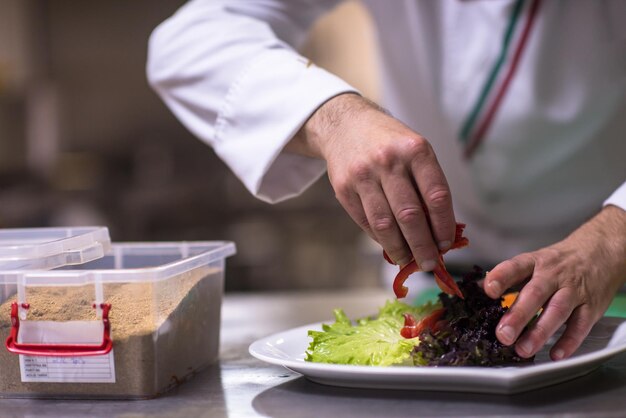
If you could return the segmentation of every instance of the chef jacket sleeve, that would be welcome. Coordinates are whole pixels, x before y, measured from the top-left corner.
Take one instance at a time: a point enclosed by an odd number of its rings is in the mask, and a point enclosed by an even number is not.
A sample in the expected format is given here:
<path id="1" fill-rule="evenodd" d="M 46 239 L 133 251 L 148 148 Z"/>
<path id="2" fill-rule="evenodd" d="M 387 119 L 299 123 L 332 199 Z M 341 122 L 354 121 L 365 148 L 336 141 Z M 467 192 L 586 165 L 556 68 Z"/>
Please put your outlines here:
<path id="1" fill-rule="evenodd" d="M 294 50 L 304 41 L 308 29 L 317 17 L 335 5 L 340 0 L 194 0 L 184 6 L 155 29 L 150 38 L 148 51 L 147 74 L 151 85 L 181 122 L 195 135 L 210 145 L 255 196 L 269 202 L 276 202 L 299 194 L 320 177 L 326 169 L 324 161 L 283 152 L 283 148 L 316 109 L 327 100 L 341 93 L 356 91 L 349 84 L 311 63 Z"/>
<path id="2" fill-rule="evenodd" d="M 614 205 L 623 209 L 626 210 L 626 182 L 624 182 L 604 203 L 605 206 L 611 204 L 609 205 Z"/>

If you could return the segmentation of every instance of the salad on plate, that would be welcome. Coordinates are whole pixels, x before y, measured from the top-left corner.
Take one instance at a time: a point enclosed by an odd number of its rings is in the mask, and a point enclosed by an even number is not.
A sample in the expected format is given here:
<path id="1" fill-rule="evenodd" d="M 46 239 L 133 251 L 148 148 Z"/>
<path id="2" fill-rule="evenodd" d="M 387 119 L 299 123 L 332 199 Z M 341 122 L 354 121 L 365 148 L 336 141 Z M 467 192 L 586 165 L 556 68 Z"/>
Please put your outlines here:
<path id="1" fill-rule="evenodd" d="M 340 308 L 334 311 L 335 323 L 323 325 L 322 331 L 309 331 L 310 343 L 306 352 L 305 361 L 338 364 L 384 366 L 400 365 L 407 366 L 500 366 L 530 362 L 534 360 L 519 357 L 512 346 L 505 346 L 497 340 L 495 333 L 497 324 L 508 308 L 503 300 L 493 300 L 486 295 L 477 282 L 485 276 L 483 270 L 477 267 L 465 276 L 460 283 L 456 283 L 447 271 L 440 256 L 438 265 L 433 272 L 437 283 L 442 291 L 437 302 L 430 302 L 421 306 L 413 306 L 397 300 L 389 301 L 381 308 L 376 316 L 351 321 Z M 418 270 L 417 263 L 413 261 L 402 267 L 394 281 L 394 292 L 398 298 L 406 297 L 408 289 L 403 285 L 411 273 Z M 464 224 L 457 224 L 456 236 L 452 249 L 466 246 L 469 242 L 463 235 Z M 385 253 L 386 261 L 393 263 Z"/>

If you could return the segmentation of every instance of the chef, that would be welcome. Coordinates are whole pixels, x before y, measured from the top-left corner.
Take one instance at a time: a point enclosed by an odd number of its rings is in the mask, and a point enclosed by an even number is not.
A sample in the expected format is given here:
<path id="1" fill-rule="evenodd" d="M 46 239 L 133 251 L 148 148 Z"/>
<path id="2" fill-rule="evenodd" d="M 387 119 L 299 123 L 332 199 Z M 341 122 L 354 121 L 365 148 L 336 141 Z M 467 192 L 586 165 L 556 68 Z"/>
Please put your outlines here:
<path id="1" fill-rule="evenodd" d="M 340 2 L 332 0 L 192 0 L 162 24 L 151 35 L 147 71 L 152 86 L 182 123 L 216 152 L 257 198 L 273 203 L 298 195 L 327 171 L 337 198 L 354 221 L 386 250 L 392 260 L 401 266 L 414 259 L 424 272 L 434 269 L 439 252 L 451 248 L 456 221 L 466 222 L 472 257 L 483 265 L 496 264 L 484 281 L 485 292 L 494 299 L 515 285 L 524 285 L 516 302 L 498 324 L 497 337 L 523 357 L 533 356 L 563 323 L 567 328 L 550 350 L 553 360 L 565 359 L 575 351 L 626 279 L 626 23 L 626 2 L 619 0 L 498 0 L 444 0 L 364 1 L 376 23 L 385 110 L 360 95 L 352 86 L 296 53 L 314 20 Z M 524 327 L 541 307 L 540 317 L 524 332 Z"/>

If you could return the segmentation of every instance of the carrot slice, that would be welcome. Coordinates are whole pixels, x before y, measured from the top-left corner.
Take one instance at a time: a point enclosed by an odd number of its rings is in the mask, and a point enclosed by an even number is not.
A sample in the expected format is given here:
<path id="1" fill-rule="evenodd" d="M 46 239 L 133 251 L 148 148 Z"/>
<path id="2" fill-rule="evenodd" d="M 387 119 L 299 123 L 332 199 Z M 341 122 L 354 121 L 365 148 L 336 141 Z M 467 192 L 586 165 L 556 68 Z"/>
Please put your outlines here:
<path id="1" fill-rule="evenodd" d="M 517 297 L 519 293 L 520 292 L 514 292 L 503 295 L 501 303 L 501 306 L 505 308 L 510 308 L 513 304 Z"/>

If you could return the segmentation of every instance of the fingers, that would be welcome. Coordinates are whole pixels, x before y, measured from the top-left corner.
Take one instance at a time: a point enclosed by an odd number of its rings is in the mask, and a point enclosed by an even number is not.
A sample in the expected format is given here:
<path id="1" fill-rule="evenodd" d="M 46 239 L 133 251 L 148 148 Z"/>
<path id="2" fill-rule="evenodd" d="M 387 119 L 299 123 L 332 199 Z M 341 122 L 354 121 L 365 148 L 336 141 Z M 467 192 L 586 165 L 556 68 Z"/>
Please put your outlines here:
<path id="1" fill-rule="evenodd" d="M 406 171 L 401 173 L 393 174 L 383 179 L 382 184 L 391 209 L 404 239 L 417 263 L 422 271 L 429 271 L 435 268 L 439 254 L 438 249 L 433 239 L 426 213 L 423 208 L 416 190 Z"/>
<path id="2" fill-rule="evenodd" d="M 496 336 L 504 345 L 510 345 L 514 343 L 524 328 L 537 313 L 555 293 L 558 289 L 558 282 L 552 278 L 543 276 L 541 271 L 533 271 L 535 264 L 533 257 L 529 254 L 524 254 L 498 265 L 487 275 L 485 289 L 491 297 L 498 296 L 507 288 L 526 279 L 532 275 L 532 279 L 523 287 L 513 305 L 500 321 L 496 329 Z M 553 306 L 545 319 L 535 324 L 536 330 L 529 335 L 529 339 L 520 341 L 520 345 L 516 346 L 519 356 L 528 357 L 538 348 L 535 343 L 542 339 L 544 343 L 554 331 L 549 332 L 556 322 L 553 311 L 566 309 L 561 299 L 555 299 Z"/>
<path id="3" fill-rule="evenodd" d="M 374 239 L 381 244 L 392 260 L 403 266 L 414 258 L 424 272 L 435 268 L 439 255 L 439 243 L 443 249 L 449 248 L 453 240 L 456 226 L 454 218 L 449 190 L 444 176 L 428 143 L 418 135 L 408 139 L 397 141 L 393 147 L 378 150 L 371 157 L 349 163 L 345 170 L 333 171 L 332 182 L 338 199 L 356 223 Z M 413 170 L 410 165 L 419 160 L 418 169 Z M 419 196 L 423 189 L 428 196 Z M 411 149 L 411 144 L 420 144 Z M 421 177 L 415 178 L 414 171 Z M 417 152 L 422 148 L 427 152 Z M 429 220 L 429 212 L 433 213 Z"/>
<path id="4" fill-rule="evenodd" d="M 499 297 L 507 289 L 524 281 L 529 280 L 521 290 L 513 305 L 500 321 L 496 329 L 496 336 L 505 345 L 515 344 L 515 349 L 518 355 L 524 358 L 532 357 L 541 349 L 563 324 L 568 323 L 565 331 L 551 350 L 552 359 L 557 360 L 569 357 L 580 345 L 590 330 L 595 321 L 588 306 L 581 297 L 575 286 L 566 285 L 568 273 L 560 278 L 554 269 L 544 268 L 551 263 L 541 258 L 547 255 L 536 252 L 521 255 L 501 263 L 488 273 L 484 285 L 485 292 L 492 298 Z M 542 307 L 540 315 L 534 322 L 529 323 Z"/>
<path id="5" fill-rule="evenodd" d="M 532 276 L 535 266 L 535 261 L 531 254 L 522 254 L 511 259 L 500 263 L 487 274 L 484 281 L 484 289 L 486 294 L 492 298 L 499 298 L 508 289 L 515 285 L 527 280 Z"/>
<path id="6" fill-rule="evenodd" d="M 526 358 L 533 356 L 548 340 L 570 316 L 574 312 L 576 296 L 571 289 L 567 288 L 558 291 L 552 296 L 535 322 L 531 324 L 518 340 L 515 345 L 516 351 L 521 357 Z"/>
<path id="7" fill-rule="evenodd" d="M 378 242 L 380 243 L 387 253 L 398 265 L 403 266 L 411 261 L 411 254 L 408 248 L 383 192 L 380 188 L 376 193 L 371 192 L 360 194 L 366 216 L 368 220 L 370 229 Z"/>
<path id="8" fill-rule="evenodd" d="M 337 199 L 352 219 L 361 229 L 367 233 L 369 237 L 378 242 L 377 238 L 373 233 L 371 229 L 360 198 L 355 192 L 350 191 L 346 191 L 342 193 L 337 192 L 336 197 Z"/>
<path id="9" fill-rule="evenodd" d="M 411 164 L 412 172 L 421 197 L 428 212 L 427 216 L 430 222 L 431 231 L 438 248 L 443 251 L 448 250 L 452 244 L 454 239 L 456 226 L 450 190 L 444 174 L 431 147 L 426 140 L 414 141 L 413 146 L 414 157 Z"/>
<path id="10" fill-rule="evenodd" d="M 360 224 L 376 241 L 380 243 L 392 260 L 401 266 L 406 264 L 411 261 L 412 256 L 384 192 L 381 186 L 377 181 L 371 180 L 363 181 L 363 179 L 358 184 L 355 191 L 361 205 L 361 209 L 355 208 L 351 210 L 361 219 Z M 353 196 L 352 201 L 356 200 Z"/>
<path id="11" fill-rule="evenodd" d="M 578 348 L 589 333 L 595 321 L 583 306 L 581 306 L 576 308 L 567 322 L 566 329 L 559 339 L 552 348 L 550 352 L 551 358 L 554 360 L 558 360 L 566 358 L 572 355 Z"/>
<path id="12" fill-rule="evenodd" d="M 447 182 L 434 153 L 427 141 L 418 135 L 402 140 L 402 155 L 409 156 L 408 171 L 404 165 L 394 165 L 395 159 L 382 152 L 381 164 L 386 167 L 385 175 L 381 177 L 381 185 L 404 242 L 404 248 L 408 247 L 413 257 L 423 271 L 429 271 L 435 268 L 439 255 L 439 251 L 449 249 L 453 242 L 456 228 L 451 196 Z M 363 201 L 368 190 L 357 190 Z M 390 242 L 396 249 L 400 244 L 396 242 Z M 382 243 L 385 249 L 391 248 Z"/>

